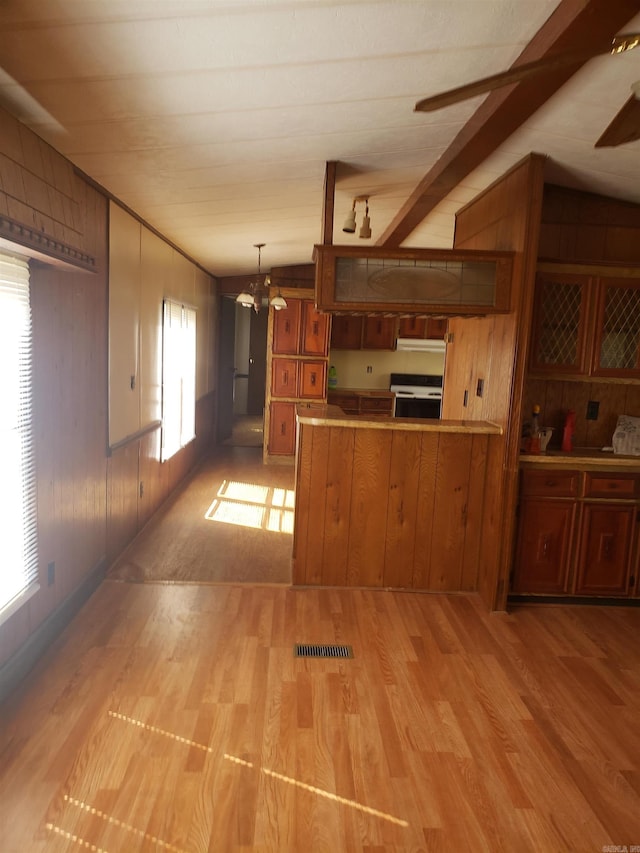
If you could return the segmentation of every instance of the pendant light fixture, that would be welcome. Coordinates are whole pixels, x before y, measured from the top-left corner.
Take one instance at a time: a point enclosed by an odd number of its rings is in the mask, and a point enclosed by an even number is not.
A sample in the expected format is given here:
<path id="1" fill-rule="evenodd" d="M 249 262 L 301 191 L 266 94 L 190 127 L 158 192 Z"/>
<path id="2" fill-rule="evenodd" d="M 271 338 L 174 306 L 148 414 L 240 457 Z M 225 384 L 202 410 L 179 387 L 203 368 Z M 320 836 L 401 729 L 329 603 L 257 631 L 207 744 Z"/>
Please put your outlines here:
<path id="1" fill-rule="evenodd" d="M 270 275 L 261 276 L 261 249 L 267 244 L 259 243 L 253 246 L 258 249 L 258 270 L 257 279 L 253 282 L 236 297 L 236 302 L 245 307 L 253 308 L 257 314 L 262 306 L 263 297 L 267 294 L 270 283 Z M 271 299 L 269 304 L 276 310 L 280 310 L 287 307 L 286 301 L 278 289 L 277 295 Z"/>
<path id="2" fill-rule="evenodd" d="M 352 208 L 349 212 L 344 222 L 343 229 L 344 233 L 355 233 L 356 229 L 356 204 L 359 202 L 365 202 L 365 213 L 359 233 L 359 237 L 365 239 L 371 238 L 372 234 L 370 224 L 368 198 L 367 196 L 358 196 L 353 199 Z"/>

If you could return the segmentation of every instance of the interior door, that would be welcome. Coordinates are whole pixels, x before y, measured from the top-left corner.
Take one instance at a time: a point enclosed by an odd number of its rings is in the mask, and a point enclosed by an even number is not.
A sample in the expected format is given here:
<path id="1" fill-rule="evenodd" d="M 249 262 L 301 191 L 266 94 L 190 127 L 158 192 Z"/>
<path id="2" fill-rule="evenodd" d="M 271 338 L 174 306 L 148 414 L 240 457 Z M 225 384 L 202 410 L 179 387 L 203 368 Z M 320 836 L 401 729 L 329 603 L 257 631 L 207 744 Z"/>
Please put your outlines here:
<path id="1" fill-rule="evenodd" d="M 222 297 L 221 302 L 219 332 L 218 392 L 217 433 L 218 444 L 232 436 L 233 424 L 233 403 L 235 366 L 234 361 L 235 339 L 235 322 L 236 304 L 233 298 Z"/>
<path id="2" fill-rule="evenodd" d="M 251 315 L 249 357 L 249 367 L 247 415 L 262 415 L 265 403 L 266 373 L 268 310 L 264 309 L 257 314 L 252 310 Z"/>

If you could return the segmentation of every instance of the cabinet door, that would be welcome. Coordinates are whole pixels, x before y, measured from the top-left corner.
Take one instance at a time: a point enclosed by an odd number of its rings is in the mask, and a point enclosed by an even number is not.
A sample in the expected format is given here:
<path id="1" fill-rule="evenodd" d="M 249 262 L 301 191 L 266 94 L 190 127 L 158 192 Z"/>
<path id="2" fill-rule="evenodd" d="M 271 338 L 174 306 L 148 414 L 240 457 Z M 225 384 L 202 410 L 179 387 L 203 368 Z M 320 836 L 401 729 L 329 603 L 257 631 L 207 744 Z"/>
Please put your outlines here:
<path id="1" fill-rule="evenodd" d="M 592 370 L 593 375 L 640 378 L 640 281 L 625 279 L 603 279 L 599 281 L 596 333 Z"/>
<path id="2" fill-rule="evenodd" d="M 394 349 L 396 324 L 395 319 L 391 318 L 367 317 L 364 324 L 363 341 L 362 345 L 363 349 Z"/>
<path id="3" fill-rule="evenodd" d="M 428 318 L 426 325 L 426 337 L 430 339 L 437 339 L 442 340 L 447 332 L 448 322 L 446 318 Z"/>
<path id="4" fill-rule="evenodd" d="M 301 374 L 300 381 L 300 396 L 303 398 L 324 399 L 326 386 L 326 362 L 322 361 L 300 361 Z"/>
<path id="5" fill-rule="evenodd" d="M 331 347 L 337 349 L 361 349 L 362 339 L 363 318 L 358 316 L 338 315 L 332 317 L 331 332 Z"/>
<path id="6" fill-rule="evenodd" d="M 407 317 L 399 319 L 399 325 L 398 336 L 402 338 L 410 338 L 423 339 L 427 336 L 426 332 L 427 328 L 427 319 L 418 317 Z"/>
<path id="7" fill-rule="evenodd" d="M 576 502 L 548 499 L 532 499 L 521 502 L 516 562 L 513 583 L 513 592 L 518 593 L 558 594 L 567 592 L 570 566 L 571 545 L 576 507 Z"/>
<path id="8" fill-rule="evenodd" d="M 295 451 L 295 402 L 280 402 L 272 401 L 270 407 L 269 448 L 269 453 L 275 455 L 293 455 Z"/>
<path id="9" fill-rule="evenodd" d="M 532 345 L 530 359 L 530 368 L 535 371 L 575 374 L 586 374 L 589 368 L 588 359 L 588 328 L 591 292 L 594 286 L 591 279 L 580 275 L 539 273 L 536 280 Z"/>
<path id="10" fill-rule="evenodd" d="M 297 354 L 299 350 L 301 317 L 301 300 L 288 298 L 286 308 L 274 312 L 273 331 L 273 353 L 282 354 Z"/>
<path id="11" fill-rule="evenodd" d="M 575 588 L 575 594 L 602 595 L 627 595 L 629 588 L 631 546 L 636 509 L 628 506 L 597 504 L 585 504 L 582 521 L 579 564 Z"/>
<path id="12" fill-rule="evenodd" d="M 326 356 L 328 352 L 329 330 L 329 318 L 327 314 L 322 314 L 316 310 L 313 302 L 304 300 L 302 308 L 303 335 L 302 340 L 302 353 L 308 355 L 319 355 Z"/>
<path id="13" fill-rule="evenodd" d="M 294 359 L 274 358 L 272 361 L 272 373 L 271 392 L 274 397 L 296 397 L 298 389 L 298 361 Z"/>

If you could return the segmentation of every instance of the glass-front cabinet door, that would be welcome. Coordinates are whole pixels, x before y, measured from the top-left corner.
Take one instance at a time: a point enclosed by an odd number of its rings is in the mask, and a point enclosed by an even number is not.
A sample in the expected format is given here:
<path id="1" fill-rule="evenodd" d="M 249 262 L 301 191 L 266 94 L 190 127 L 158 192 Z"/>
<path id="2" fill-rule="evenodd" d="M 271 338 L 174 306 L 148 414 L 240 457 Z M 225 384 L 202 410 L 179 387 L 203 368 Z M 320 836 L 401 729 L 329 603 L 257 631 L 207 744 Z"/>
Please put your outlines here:
<path id="1" fill-rule="evenodd" d="M 540 372 L 549 372 L 571 374 L 583 374 L 588 372 L 588 325 L 592 279 L 584 276 L 559 273 L 538 273 L 536 281 L 531 359 L 531 369 Z"/>
<path id="2" fill-rule="evenodd" d="M 592 375 L 636 377 L 640 374 L 640 279 L 623 279 L 601 278 L 599 282 L 595 345 L 592 371 Z"/>

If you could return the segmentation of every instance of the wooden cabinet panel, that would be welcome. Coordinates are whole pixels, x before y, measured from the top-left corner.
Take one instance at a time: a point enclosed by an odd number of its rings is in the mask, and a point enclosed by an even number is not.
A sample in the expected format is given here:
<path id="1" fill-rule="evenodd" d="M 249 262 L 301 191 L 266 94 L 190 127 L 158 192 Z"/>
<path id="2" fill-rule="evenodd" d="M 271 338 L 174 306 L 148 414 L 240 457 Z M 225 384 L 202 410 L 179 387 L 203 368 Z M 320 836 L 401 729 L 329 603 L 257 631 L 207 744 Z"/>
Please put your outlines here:
<path id="1" fill-rule="evenodd" d="M 308 301 L 304 301 L 302 305 L 302 324 L 303 325 L 301 354 L 310 355 L 320 355 L 324 356 L 328 355 L 329 332 L 329 319 L 328 315 L 319 313 L 312 302 Z"/>
<path id="2" fill-rule="evenodd" d="M 291 402 L 272 401 L 270 408 L 269 443 L 269 452 L 274 455 L 292 455 L 295 450 L 295 403 Z"/>
<path id="3" fill-rule="evenodd" d="M 340 392 L 329 391 L 327 400 L 329 404 L 338 406 L 346 414 L 350 414 L 359 415 L 359 398 L 357 394 L 352 394 Z"/>
<path id="4" fill-rule="evenodd" d="M 326 383 L 326 361 L 300 361 L 300 389 L 299 396 L 303 398 L 324 399 Z"/>
<path id="5" fill-rule="evenodd" d="M 331 347 L 335 349 L 360 349 L 362 344 L 362 340 L 363 318 L 358 316 L 337 315 L 332 317 L 331 330 Z"/>
<path id="6" fill-rule="evenodd" d="M 635 474 L 586 472 L 584 492 L 585 497 L 592 497 L 622 499 L 628 499 L 633 500 L 639 498 L 640 480 Z"/>
<path id="7" fill-rule="evenodd" d="M 392 318 L 368 317 L 365 320 L 362 341 L 362 349 L 394 349 L 395 343 L 396 320 Z"/>
<path id="8" fill-rule="evenodd" d="M 575 502 L 549 499 L 526 499 L 521 505 L 516 565 L 513 582 L 513 590 L 517 593 L 559 594 L 567 592 L 570 565 L 569 560 L 576 506 Z"/>
<path id="9" fill-rule="evenodd" d="M 299 350 L 301 315 L 301 300 L 288 299 L 287 308 L 274 312 L 272 352 L 276 354 L 297 354 Z"/>
<path id="10" fill-rule="evenodd" d="M 579 479 L 580 475 L 578 471 L 552 471 L 528 470 L 522 472 L 521 483 L 521 493 L 523 497 L 537 496 L 552 497 L 577 497 Z"/>
<path id="11" fill-rule="evenodd" d="M 294 359 L 274 358 L 272 362 L 272 371 L 271 392 L 274 397 L 296 397 L 298 389 L 298 361 Z"/>
<path id="12" fill-rule="evenodd" d="M 426 337 L 430 339 L 443 339 L 448 330 L 448 320 L 445 318 L 433 318 L 427 318 L 426 329 Z"/>
<path id="13" fill-rule="evenodd" d="M 366 415 L 389 416 L 393 414 L 394 401 L 392 396 L 362 396 L 360 399 L 360 411 L 362 415 Z"/>
<path id="14" fill-rule="evenodd" d="M 400 319 L 399 322 L 398 336 L 402 338 L 410 338 L 423 339 L 426 337 L 427 319 L 418 317 L 406 317 Z"/>
<path id="15" fill-rule="evenodd" d="M 598 504 L 585 504 L 581 528 L 580 559 L 575 588 L 575 594 L 604 595 L 627 595 L 629 588 L 631 543 L 636 511 L 635 507 Z"/>

